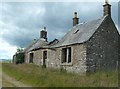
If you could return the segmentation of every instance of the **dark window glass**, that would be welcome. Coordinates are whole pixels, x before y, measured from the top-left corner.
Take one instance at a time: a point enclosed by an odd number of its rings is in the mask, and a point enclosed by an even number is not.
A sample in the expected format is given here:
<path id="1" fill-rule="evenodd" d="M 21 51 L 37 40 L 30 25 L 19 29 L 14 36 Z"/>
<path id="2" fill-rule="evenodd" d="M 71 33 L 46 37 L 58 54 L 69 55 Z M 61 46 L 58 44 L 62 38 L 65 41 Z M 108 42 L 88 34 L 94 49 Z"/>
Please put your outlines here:
<path id="1" fill-rule="evenodd" d="M 62 51 L 62 63 L 66 62 L 67 60 L 67 48 L 63 48 Z"/>
<path id="2" fill-rule="evenodd" d="M 69 47 L 68 50 L 68 63 L 71 62 L 71 47 Z"/>
<path id="3" fill-rule="evenodd" d="M 62 57 L 61 62 L 63 63 L 67 62 L 70 63 L 71 61 L 71 47 L 67 48 L 63 48 L 62 51 Z"/>

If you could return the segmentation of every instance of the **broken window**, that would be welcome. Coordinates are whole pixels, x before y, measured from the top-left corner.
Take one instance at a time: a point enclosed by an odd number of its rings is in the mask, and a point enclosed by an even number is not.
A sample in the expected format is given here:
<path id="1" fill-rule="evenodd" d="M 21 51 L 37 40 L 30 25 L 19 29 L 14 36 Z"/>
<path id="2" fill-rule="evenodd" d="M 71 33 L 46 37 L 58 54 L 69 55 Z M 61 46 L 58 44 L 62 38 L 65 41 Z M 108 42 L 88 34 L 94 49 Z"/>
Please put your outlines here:
<path id="1" fill-rule="evenodd" d="M 62 51 L 62 56 L 61 63 L 67 63 L 65 62 L 70 63 L 71 61 L 71 47 L 67 48 L 63 48 Z"/>
<path id="2" fill-rule="evenodd" d="M 63 48 L 62 51 L 62 63 L 66 62 L 67 60 L 66 61 L 67 57 L 66 59 L 67 55 L 67 48 Z"/>

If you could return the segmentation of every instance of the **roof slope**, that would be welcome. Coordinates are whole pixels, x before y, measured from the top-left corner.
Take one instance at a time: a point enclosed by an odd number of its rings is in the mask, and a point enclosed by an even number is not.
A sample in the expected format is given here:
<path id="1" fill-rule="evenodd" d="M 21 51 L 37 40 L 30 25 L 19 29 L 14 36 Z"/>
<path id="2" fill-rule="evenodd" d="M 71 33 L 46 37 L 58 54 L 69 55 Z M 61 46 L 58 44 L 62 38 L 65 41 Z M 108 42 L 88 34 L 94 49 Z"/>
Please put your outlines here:
<path id="1" fill-rule="evenodd" d="M 32 45 L 28 50 L 28 52 L 31 51 L 41 48 L 47 47 L 48 44 L 49 43 L 44 40 L 40 39 L 38 40 L 37 41 L 37 42 Z"/>
<path id="2" fill-rule="evenodd" d="M 53 47 L 57 47 L 69 45 L 73 44 L 86 42 L 86 41 L 90 39 L 90 37 L 94 34 L 97 29 L 101 24 L 107 17 L 108 16 L 105 16 L 99 19 L 88 22 L 87 23 L 79 24 L 75 26 L 61 39 L 56 45 L 52 46 Z"/>
<path id="3" fill-rule="evenodd" d="M 39 40 L 37 39 L 35 40 L 33 40 L 24 50 L 24 52 L 27 52 L 33 45 L 34 44 Z"/>

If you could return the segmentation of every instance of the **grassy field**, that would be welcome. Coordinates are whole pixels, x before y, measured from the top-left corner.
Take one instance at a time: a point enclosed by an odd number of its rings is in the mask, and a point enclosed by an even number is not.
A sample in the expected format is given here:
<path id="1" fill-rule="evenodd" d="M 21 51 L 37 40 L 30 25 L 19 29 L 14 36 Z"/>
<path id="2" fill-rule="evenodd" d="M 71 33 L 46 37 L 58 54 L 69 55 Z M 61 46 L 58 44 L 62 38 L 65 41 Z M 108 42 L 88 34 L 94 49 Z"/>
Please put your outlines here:
<path id="1" fill-rule="evenodd" d="M 88 76 L 83 76 L 75 74 L 68 73 L 57 71 L 59 70 L 48 69 L 44 69 L 40 67 L 33 64 L 24 64 L 14 65 L 16 64 L 3 63 L 2 66 L 3 71 L 10 76 L 15 78 L 15 79 L 20 81 L 26 84 L 28 84 L 34 87 L 117 87 L 118 85 L 118 73 L 116 72 L 100 72 L 92 74 Z"/>

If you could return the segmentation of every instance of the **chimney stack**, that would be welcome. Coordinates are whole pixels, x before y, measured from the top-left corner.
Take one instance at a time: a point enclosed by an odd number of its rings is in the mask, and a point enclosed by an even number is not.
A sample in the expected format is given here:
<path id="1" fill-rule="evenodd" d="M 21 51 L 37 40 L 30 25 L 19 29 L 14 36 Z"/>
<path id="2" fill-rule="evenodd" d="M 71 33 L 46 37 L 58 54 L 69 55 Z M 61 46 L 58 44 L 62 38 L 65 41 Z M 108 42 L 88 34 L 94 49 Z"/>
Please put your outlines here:
<path id="1" fill-rule="evenodd" d="M 73 24 L 73 26 L 77 25 L 79 22 L 79 18 L 77 18 L 77 12 L 74 12 Z"/>
<path id="2" fill-rule="evenodd" d="M 108 0 L 105 0 L 105 5 L 103 5 L 104 10 L 103 11 L 103 15 L 106 16 L 106 15 L 111 16 L 111 6 L 108 2 Z"/>
<path id="3" fill-rule="evenodd" d="M 47 31 L 45 26 L 44 28 L 41 32 L 40 30 L 40 38 L 45 39 L 46 42 L 47 40 Z"/>

